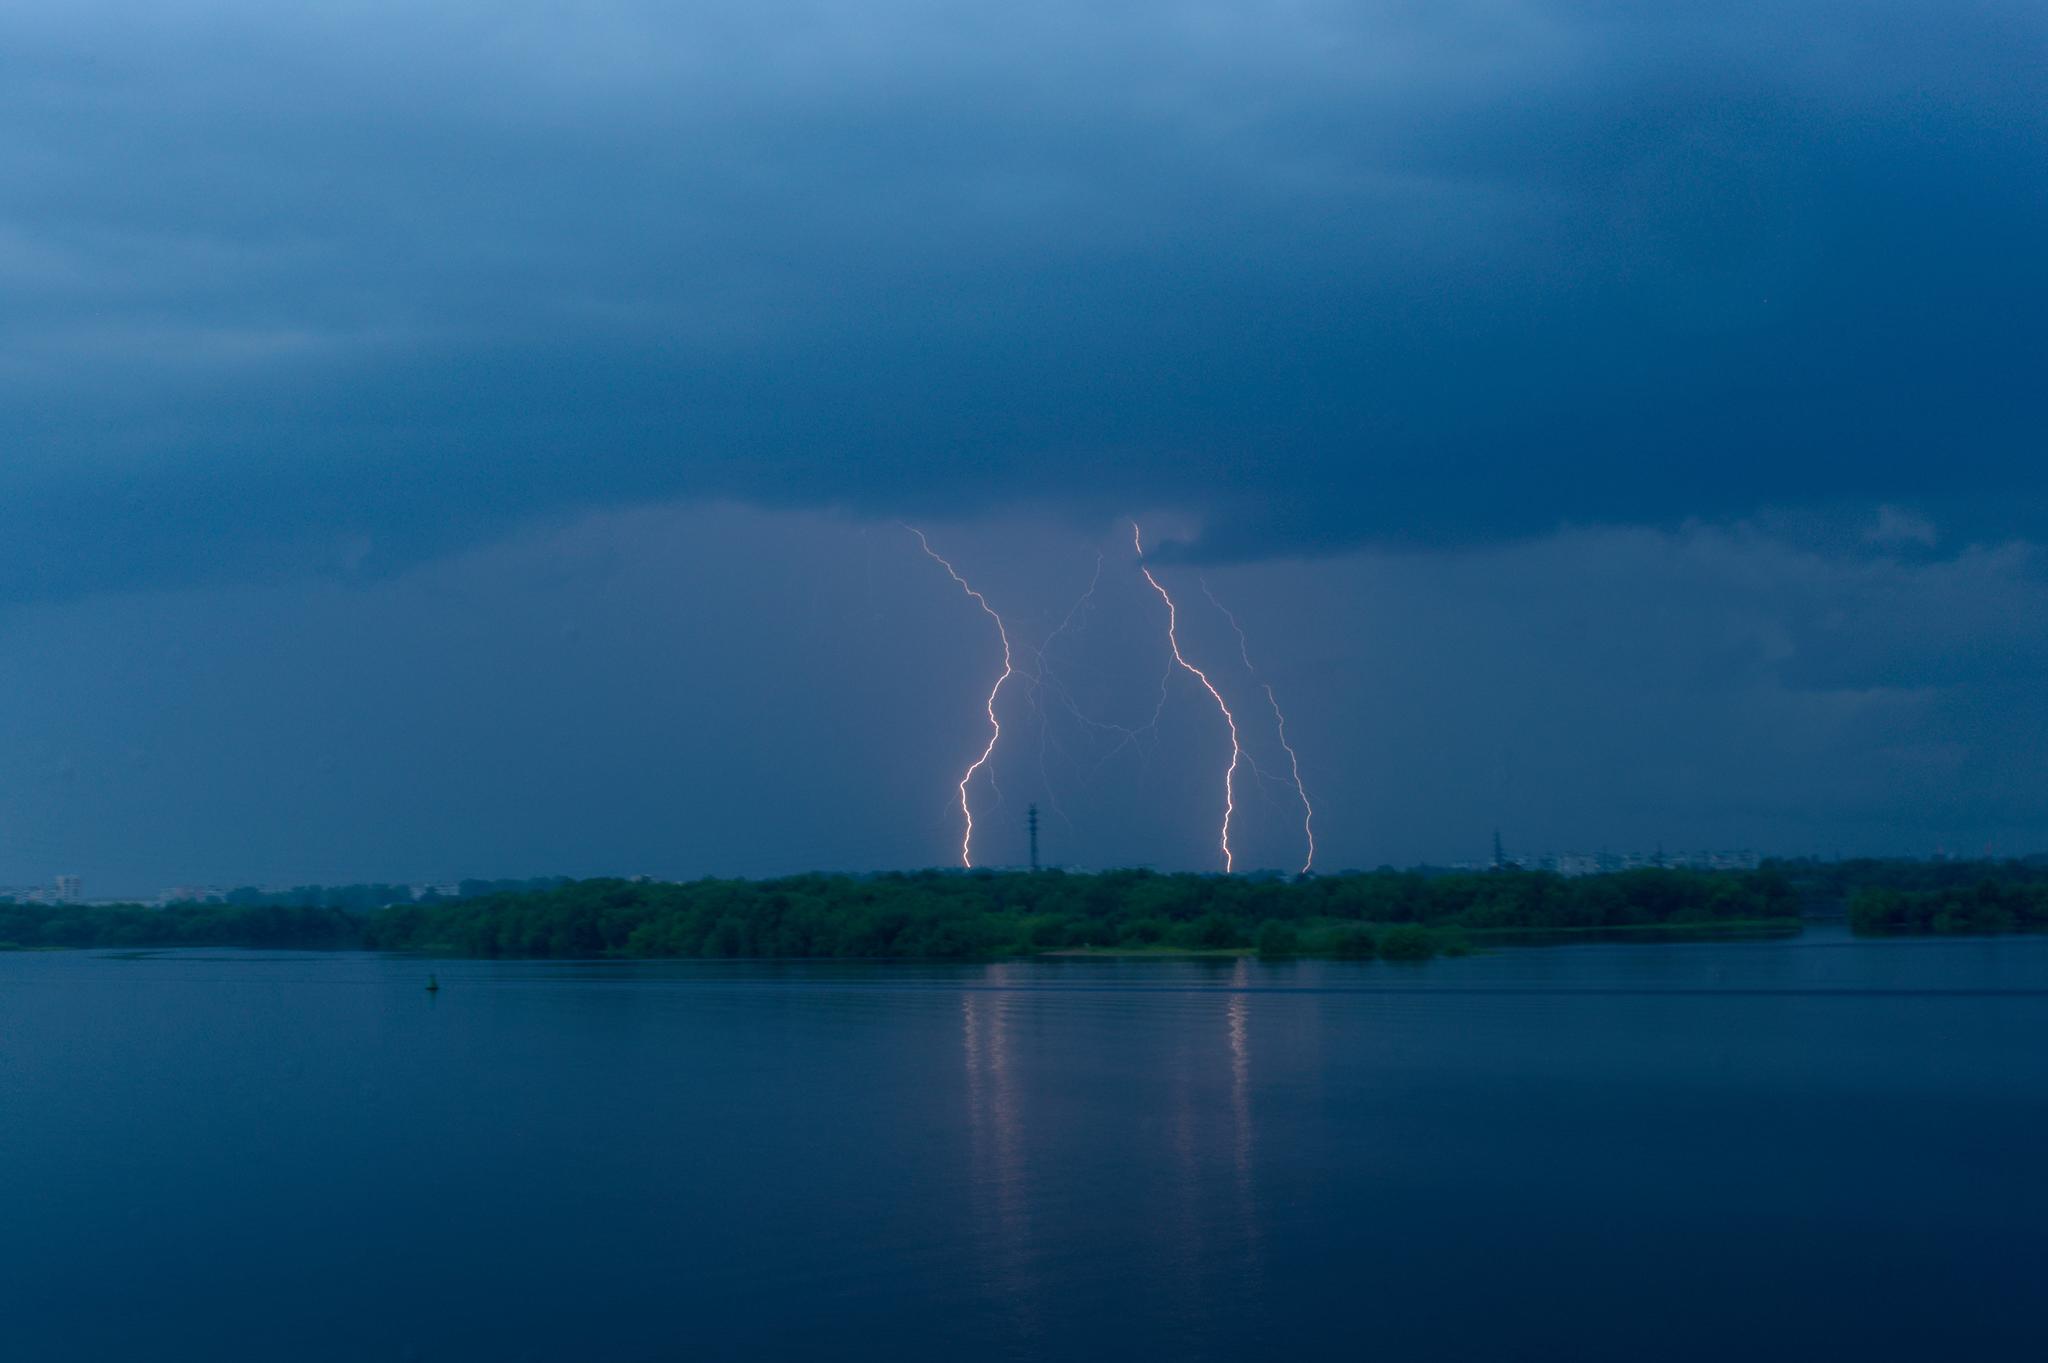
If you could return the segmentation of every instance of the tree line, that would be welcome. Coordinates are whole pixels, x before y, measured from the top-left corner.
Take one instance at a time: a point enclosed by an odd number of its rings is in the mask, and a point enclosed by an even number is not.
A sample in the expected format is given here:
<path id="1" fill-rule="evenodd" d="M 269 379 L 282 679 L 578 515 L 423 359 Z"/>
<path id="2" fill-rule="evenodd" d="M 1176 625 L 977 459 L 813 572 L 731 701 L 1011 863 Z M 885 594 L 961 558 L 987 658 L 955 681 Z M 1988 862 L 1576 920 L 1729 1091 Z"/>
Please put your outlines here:
<path id="1" fill-rule="evenodd" d="M 390 896 L 393 886 L 301 887 L 288 891 L 233 891 L 224 904 L 77 906 L 0 902 L 0 947 L 350 947 L 491 957 L 723 957 L 979 959 L 1084 950 L 1239 951 L 1352 959 L 1419 959 L 1507 933 L 1789 924 L 1817 906 L 1847 907 L 1852 927 L 1865 933 L 1998 932 L 2048 927 L 2048 864 L 2033 861 L 1964 863 L 1779 861 L 1750 872 L 1649 869 L 1575 878 L 1515 869 L 1472 873 L 1385 870 L 1288 879 L 1124 870 L 1095 874 L 931 871 L 869 875 L 809 874 L 762 881 L 707 879 L 684 883 L 618 879 L 463 882 L 461 898 Z"/>
<path id="2" fill-rule="evenodd" d="M 1971 889 L 1983 882 L 2001 885 L 2048 885 L 2048 856 L 1999 859 L 1945 859 L 1859 858 L 1824 860 L 1816 858 L 1774 859 L 1763 864 L 1789 881 L 1809 911 L 1843 911 L 1858 893 L 1868 890 L 1932 893 Z"/>
<path id="3" fill-rule="evenodd" d="M 194 946 L 325 949 L 363 946 L 366 917 L 340 909 L 269 905 L 177 904 L 159 909 L 141 905 L 85 906 L 17 903 L 0 898 L 0 949 L 73 948 L 150 948 Z"/>
<path id="4" fill-rule="evenodd" d="M 1981 878 L 1974 883 L 1923 890 L 1907 890 L 1878 886 L 1858 889 L 1848 903 L 1851 927 L 1861 934 L 1989 934 L 2048 929 L 2048 882 L 2003 883 Z"/>
<path id="5" fill-rule="evenodd" d="M 246 885 L 225 891 L 218 901 L 178 901 L 193 903 L 220 903 L 240 907 L 328 908 L 364 912 L 396 904 L 416 902 L 413 890 L 409 884 L 372 882 L 341 885 L 308 884 L 273 891 Z M 527 879 L 462 879 L 445 894 L 441 888 L 427 887 L 417 901 L 432 903 L 494 894 L 546 889 L 566 882 L 566 877 L 543 877 Z"/>
<path id="6" fill-rule="evenodd" d="M 492 895 L 448 905 L 397 905 L 366 921 L 366 942 L 378 948 L 443 951 L 475 956 L 983 958 L 1085 949 L 1258 950 L 1268 955 L 1416 958 L 1463 947 L 1472 934 L 1503 930 L 1598 929 L 1793 919 L 1798 898 L 1775 873 L 1650 870 L 1572 879 L 1541 872 L 1446 874 L 1387 871 L 1284 880 L 1132 871 L 1093 874 L 935 871 L 868 876 L 806 875 L 766 881 L 706 880 L 684 883 L 588 880 L 526 894 Z"/>

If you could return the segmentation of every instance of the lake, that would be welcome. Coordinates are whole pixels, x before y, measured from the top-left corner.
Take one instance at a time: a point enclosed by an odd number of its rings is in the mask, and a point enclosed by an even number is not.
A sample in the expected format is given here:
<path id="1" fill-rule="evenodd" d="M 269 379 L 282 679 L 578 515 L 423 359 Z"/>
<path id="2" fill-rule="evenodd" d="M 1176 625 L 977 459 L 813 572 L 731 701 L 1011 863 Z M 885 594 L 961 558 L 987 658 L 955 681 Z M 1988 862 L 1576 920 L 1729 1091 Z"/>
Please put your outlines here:
<path id="1" fill-rule="evenodd" d="M 1075 960 L 960 967 L 837 963 L 426 963 L 361 954 L 0 954 L 0 1356 L 10 1360 L 517 1360 L 1122 1358 L 1484 1360 L 2048 1358 L 2042 1280 L 2048 1223 L 2048 939 L 1860 941 L 1820 928 L 1794 940 L 1515 948 L 1423 965 Z"/>

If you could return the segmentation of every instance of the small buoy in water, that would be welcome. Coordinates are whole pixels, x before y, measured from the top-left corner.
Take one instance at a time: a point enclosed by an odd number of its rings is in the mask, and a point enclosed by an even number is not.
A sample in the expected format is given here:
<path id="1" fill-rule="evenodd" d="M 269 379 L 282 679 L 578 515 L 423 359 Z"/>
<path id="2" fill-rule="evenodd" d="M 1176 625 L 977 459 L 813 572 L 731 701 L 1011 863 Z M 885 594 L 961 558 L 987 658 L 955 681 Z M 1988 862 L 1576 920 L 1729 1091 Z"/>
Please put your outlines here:
<path id="1" fill-rule="evenodd" d="M 440 987 L 436 976 L 430 975 L 429 981 L 425 987 L 427 992 L 433 993 L 438 991 Z"/>

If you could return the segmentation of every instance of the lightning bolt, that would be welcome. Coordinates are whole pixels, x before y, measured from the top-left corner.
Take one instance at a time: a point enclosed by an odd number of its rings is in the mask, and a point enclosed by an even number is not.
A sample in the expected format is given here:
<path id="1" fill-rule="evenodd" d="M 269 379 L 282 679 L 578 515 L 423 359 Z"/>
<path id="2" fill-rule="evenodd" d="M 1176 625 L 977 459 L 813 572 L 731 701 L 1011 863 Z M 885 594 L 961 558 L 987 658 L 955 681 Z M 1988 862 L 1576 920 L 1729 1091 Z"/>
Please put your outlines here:
<path id="1" fill-rule="evenodd" d="M 1307 849 L 1302 874 L 1310 873 L 1315 855 L 1315 842 L 1313 830 L 1313 805 L 1302 781 L 1298 754 L 1286 737 L 1286 722 L 1273 687 L 1260 676 L 1250 657 L 1246 634 L 1234 613 L 1220 601 L 1203 581 L 1200 585 L 1205 595 L 1228 620 L 1240 643 L 1241 653 L 1246 670 L 1264 690 L 1274 715 L 1280 744 L 1290 759 L 1292 770 L 1292 782 L 1302 803 L 1304 814 L 1303 826 Z"/>
<path id="2" fill-rule="evenodd" d="M 1072 829 L 1073 823 L 1062 806 L 1050 776 L 1047 754 L 1051 744 L 1049 719 L 1042 696 L 1048 688 L 1055 689 L 1066 707 L 1085 723 L 1096 724 L 1082 714 L 1068 689 L 1052 675 L 1049 657 L 1054 642 L 1069 631 L 1078 616 L 1091 605 L 1100 580 L 1104 556 L 1098 550 L 1094 570 L 1087 588 L 1073 603 L 1062 620 L 1032 652 L 1037 668 L 1027 674 L 1027 697 L 1038 721 L 1038 759 L 1041 782 L 1053 813 Z"/>
<path id="3" fill-rule="evenodd" d="M 932 549 L 923 531 L 906 524 L 904 528 L 917 538 L 925 554 L 937 562 L 973 601 L 995 622 L 1003 648 L 1003 667 L 988 696 L 985 707 L 992 733 L 983 751 L 966 769 L 958 784 L 959 798 L 965 824 L 960 856 L 964 867 L 973 868 L 971 848 L 974 829 L 974 820 L 968 795 L 968 788 L 976 773 L 988 764 L 1003 732 L 996 711 L 997 697 L 1013 672 L 1013 665 L 1010 640 L 1002 618 L 988 603 L 982 594 L 973 588 L 949 561 Z M 991 771 L 991 786 L 995 780 Z"/>
<path id="4" fill-rule="evenodd" d="M 1219 838 L 1226 874 L 1234 870 L 1234 857 L 1230 842 L 1230 826 L 1235 812 L 1234 781 L 1242 753 L 1238 729 L 1233 715 L 1223 697 L 1204 672 L 1186 659 L 1180 650 L 1177 639 L 1177 609 L 1172 598 L 1145 564 L 1140 529 L 1135 519 L 1132 523 L 1134 548 L 1139 557 L 1139 567 L 1147 582 L 1166 604 L 1169 612 L 1167 636 L 1174 663 L 1195 677 L 1214 699 L 1228 726 L 1232 747 L 1231 760 L 1225 774 L 1225 810 Z"/>
<path id="5" fill-rule="evenodd" d="M 1073 603 L 1061 621 L 1034 650 L 1028 643 L 1018 646 L 1035 661 L 1035 668 L 1019 667 L 1028 685 L 1027 697 L 1040 725 L 1040 771 L 1048 801 L 1056 816 L 1073 826 L 1052 785 L 1045 758 L 1048 745 L 1058 748 L 1063 756 L 1073 756 L 1052 736 L 1044 695 L 1049 692 L 1072 718 L 1098 740 L 1106 735 L 1115 737 L 1115 743 L 1097 759 L 1090 771 L 1091 776 L 1126 749 L 1136 746 L 1143 757 L 1142 739 L 1149 733 L 1156 743 L 1159 712 L 1144 726 L 1136 728 L 1099 719 L 1084 710 L 1060 676 L 1053 662 L 1053 644 L 1083 624 L 1093 607 L 1105 557 L 1099 550 L 1089 585 Z M 1169 658 L 1163 675 L 1160 711 L 1165 701 L 1164 686 L 1173 676 L 1174 666 Z"/>

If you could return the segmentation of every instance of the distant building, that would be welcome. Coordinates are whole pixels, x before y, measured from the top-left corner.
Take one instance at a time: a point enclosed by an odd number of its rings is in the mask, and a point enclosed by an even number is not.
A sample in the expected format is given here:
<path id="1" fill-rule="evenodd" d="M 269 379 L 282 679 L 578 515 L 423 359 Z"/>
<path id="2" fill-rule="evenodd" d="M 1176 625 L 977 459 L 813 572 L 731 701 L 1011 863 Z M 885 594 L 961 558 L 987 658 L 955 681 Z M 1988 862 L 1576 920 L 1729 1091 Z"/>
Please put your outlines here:
<path id="1" fill-rule="evenodd" d="M 171 886 L 162 889 L 157 898 L 159 906 L 175 903 L 216 903 L 225 902 L 227 892 L 218 886 Z"/>
<path id="2" fill-rule="evenodd" d="M 72 873 L 71 875 L 59 875 L 54 878 L 52 897 L 54 902 L 65 904 L 78 904 L 82 898 L 82 878 Z"/>
<path id="3" fill-rule="evenodd" d="M 1572 851 L 1544 853 L 1503 854 L 1497 850 L 1495 861 L 1464 861 L 1451 863 L 1449 869 L 1467 872 L 1509 868 L 1553 872 L 1566 878 L 1656 868 L 1675 868 L 1695 870 L 1755 870 L 1761 866 L 1762 857 L 1752 850 L 1697 851 L 1668 854 L 1661 851 L 1628 853 Z"/>
<path id="4" fill-rule="evenodd" d="M 1568 877 L 1657 868 L 1675 868 L 1697 870 L 1755 870 L 1762 864 L 1760 854 L 1749 850 L 1674 853 L 1598 853 L 1576 852 L 1559 853 L 1542 859 L 1546 868 Z"/>

